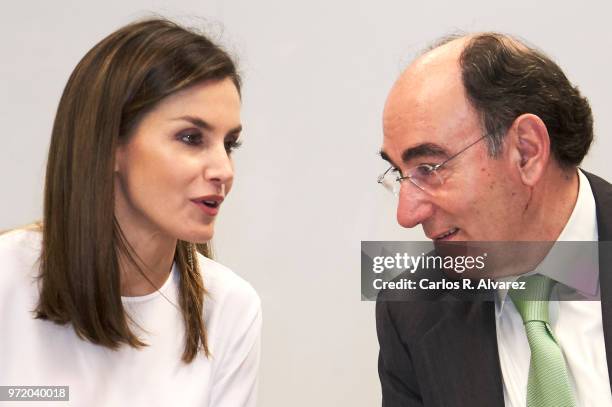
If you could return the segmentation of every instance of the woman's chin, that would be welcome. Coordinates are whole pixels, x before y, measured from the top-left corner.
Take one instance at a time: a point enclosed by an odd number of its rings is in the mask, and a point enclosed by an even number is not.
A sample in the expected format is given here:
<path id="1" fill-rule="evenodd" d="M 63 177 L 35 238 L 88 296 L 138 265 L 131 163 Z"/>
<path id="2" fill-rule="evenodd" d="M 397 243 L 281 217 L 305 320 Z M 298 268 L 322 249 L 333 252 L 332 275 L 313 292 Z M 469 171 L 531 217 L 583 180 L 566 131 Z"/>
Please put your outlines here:
<path id="1" fill-rule="evenodd" d="M 182 240 L 194 243 L 205 243 L 210 241 L 213 237 L 214 233 L 214 229 L 213 225 L 206 225 L 206 227 L 199 230 L 193 230 L 183 235 L 178 237 L 181 241 Z"/>

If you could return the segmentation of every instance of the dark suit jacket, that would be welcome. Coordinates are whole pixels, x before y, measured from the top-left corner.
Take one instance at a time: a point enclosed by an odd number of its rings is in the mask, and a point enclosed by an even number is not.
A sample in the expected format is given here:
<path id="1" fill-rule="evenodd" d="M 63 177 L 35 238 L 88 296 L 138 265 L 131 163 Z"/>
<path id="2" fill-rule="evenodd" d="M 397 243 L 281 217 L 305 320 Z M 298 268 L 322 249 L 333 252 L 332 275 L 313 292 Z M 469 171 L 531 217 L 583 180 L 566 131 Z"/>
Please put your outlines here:
<path id="1" fill-rule="evenodd" d="M 380 294 L 376 309 L 376 322 L 380 349 L 378 365 L 383 397 L 382 407 L 438 406 L 442 407 L 461 406 L 475 407 L 480 406 L 504 406 L 503 388 L 496 336 L 495 302 L 436 301 L 384 302 Z M 612 271 L 612 252 L 599 249 L 601 299 L 603 327 L 609 373 L 612 379 Z M 585 172 L 591 186 L 595 198 L 599 241 L 612 241 L 612 185 L 597 176 Z"/>

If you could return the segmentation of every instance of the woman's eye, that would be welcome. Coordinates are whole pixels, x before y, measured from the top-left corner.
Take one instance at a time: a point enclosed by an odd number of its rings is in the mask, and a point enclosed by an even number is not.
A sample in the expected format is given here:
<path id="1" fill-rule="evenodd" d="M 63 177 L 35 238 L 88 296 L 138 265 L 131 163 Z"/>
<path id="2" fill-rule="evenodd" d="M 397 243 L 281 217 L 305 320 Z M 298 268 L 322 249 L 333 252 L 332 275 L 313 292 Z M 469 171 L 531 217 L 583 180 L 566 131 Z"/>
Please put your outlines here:
<path id="1" fill-rule="evenodd" d="M 229 155 L 231 152 L 240 147 L 243 144 L 239 141 L 234 139 L 230 140 L 225 141 L 225 148 Z"/>
<path id="2" fill-rule="evenodd" d="M 196 145 L 200 145 L 202 142 L 202 135 L 199 133 L 184 133 L 179 136 L 179 139 L 186 144 L 194 146 Z"/>

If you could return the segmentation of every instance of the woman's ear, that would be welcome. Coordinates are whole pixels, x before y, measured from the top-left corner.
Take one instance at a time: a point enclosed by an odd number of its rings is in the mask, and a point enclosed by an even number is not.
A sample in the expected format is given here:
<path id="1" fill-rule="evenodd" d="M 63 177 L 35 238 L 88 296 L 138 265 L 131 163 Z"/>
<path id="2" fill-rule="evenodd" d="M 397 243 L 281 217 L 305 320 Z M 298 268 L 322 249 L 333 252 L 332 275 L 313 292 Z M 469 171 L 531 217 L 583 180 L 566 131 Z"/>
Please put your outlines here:
<path id="1" fill-rule="evenodd" d="M 511 148 L 515 149 L 513 156 L 516 160 L 516 168 L 523 183 L 528 186 L 532 187 L 538 183 L 545 171 L 550 159 L 550 138 L 545 124 L 539 117 L 533 114 L 523 114 L 516 118 L 510 129 L 512 139 Z"/>
<path id="2" fill-rule="evenodd" d="M 116 148 L 114 158 L 114 172 L 116 173 L 120 172 L 120 169 L 122 166 L 124 151 L 122 146 L 120 146 Z"/>

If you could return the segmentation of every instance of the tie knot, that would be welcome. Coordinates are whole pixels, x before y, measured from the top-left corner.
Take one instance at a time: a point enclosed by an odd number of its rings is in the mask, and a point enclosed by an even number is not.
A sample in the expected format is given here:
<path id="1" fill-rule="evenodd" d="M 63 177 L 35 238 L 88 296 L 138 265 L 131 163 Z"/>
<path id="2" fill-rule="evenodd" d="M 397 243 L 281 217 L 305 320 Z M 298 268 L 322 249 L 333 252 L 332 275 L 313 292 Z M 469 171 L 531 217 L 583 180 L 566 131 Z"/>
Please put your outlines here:
<path id="1" fill-rule="evenodd" d="M 556 281 L 542 275 L 537 274 L 529 277 L 521 277 L 518 281 L 525 282 L 525 288 L 521 290 L 510 290 L 508 294 L 512 300 L 522 318 L 524 323 L 531 321 L 542 321 L 549 324 L 548 303 L 552 289 Z"/>

